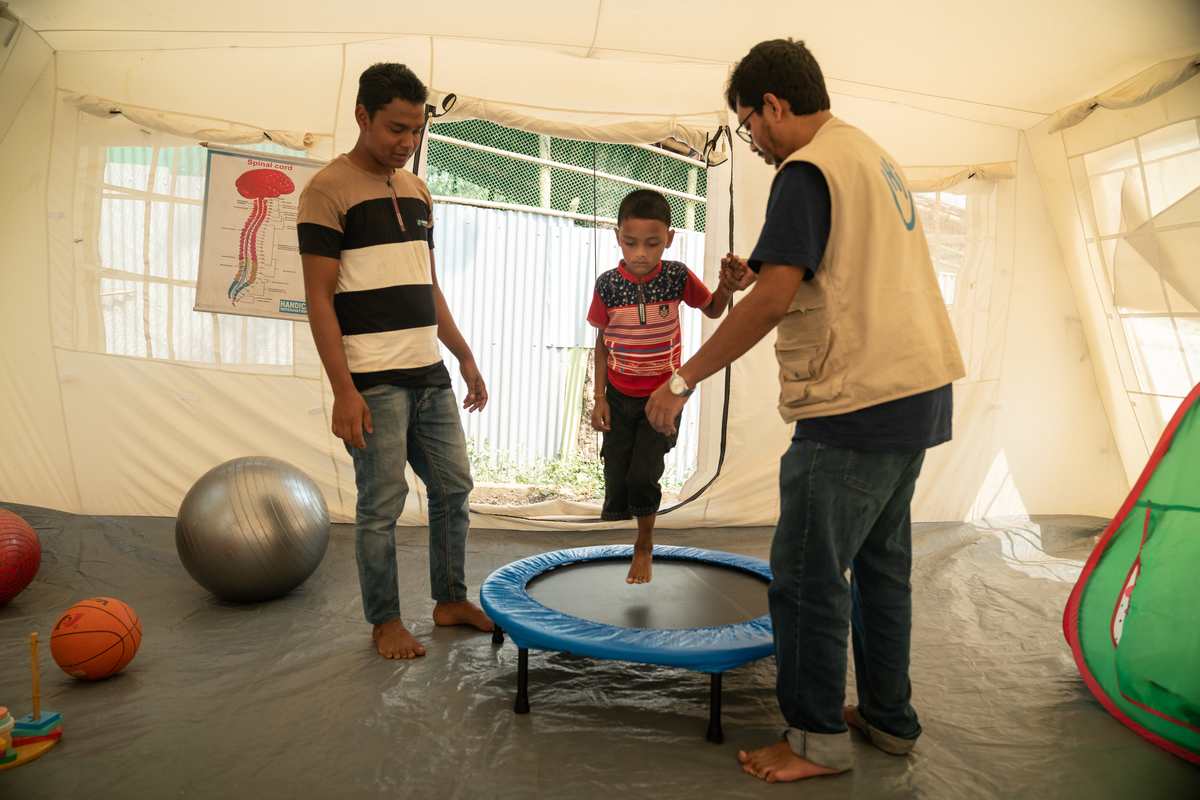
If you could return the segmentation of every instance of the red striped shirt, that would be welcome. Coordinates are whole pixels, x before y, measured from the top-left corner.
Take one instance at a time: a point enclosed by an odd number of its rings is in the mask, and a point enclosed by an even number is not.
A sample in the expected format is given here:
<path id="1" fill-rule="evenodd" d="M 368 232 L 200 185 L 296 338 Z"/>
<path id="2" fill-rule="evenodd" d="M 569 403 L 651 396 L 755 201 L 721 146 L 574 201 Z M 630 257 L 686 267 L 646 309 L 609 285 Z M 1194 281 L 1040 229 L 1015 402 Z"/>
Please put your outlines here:
<path id="1" fill-rule="evenodd" d="M 681 363 L 682 342 L 679 309 L 680 302 L 702 310 L 711 302 L 711 292 L 683 263 L 666 261 L 661 263 L 647 275 L 639 277 L 629 272 L 623 263 L 598 277 L 588 317 L 589 323 L 601 330 L 608 353 L 608 382 L 616 389 L 626 395 L 638 397 L 648 396 L 668 379 Z"/>

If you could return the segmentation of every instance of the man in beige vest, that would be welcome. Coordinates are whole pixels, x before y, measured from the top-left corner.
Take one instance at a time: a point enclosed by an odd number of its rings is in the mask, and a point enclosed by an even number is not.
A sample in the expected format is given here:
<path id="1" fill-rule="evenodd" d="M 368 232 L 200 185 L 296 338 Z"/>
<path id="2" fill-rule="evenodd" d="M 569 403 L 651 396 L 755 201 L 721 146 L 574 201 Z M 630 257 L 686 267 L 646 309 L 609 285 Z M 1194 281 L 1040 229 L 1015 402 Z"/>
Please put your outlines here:
<path id="1" fill-rule="evenodd" d="M 771 782 L 835 774 L 854 766 L 847 723 L 862 731 L 873 745 L 893 755 L 906 756 L 921 732 L 909 684 L 911 531 L 910 504 L 926 450 L 951 439 L 952 383 L 965 373 L 912 196 L 895 161 L 865 133 L 833 116 L 820 67 L 801 41 L 773 40 L 756 45 L 732 72 L 726 98 L 739 119 L 737 134 L 777 170 L 759 240 L 748 261 L 732 255 L 723 260 L 722 281 L 731 288 L 755 287 L 695 355 L 648 401 L 647 414 L 654 427 L 669 432 L 692 387 L 742 355 L 775 327 L 782 418 L 796 428 L 780 467 L 780 518 L 772 544 L 769 600 L 775 639 L 778 702 L 789 727 L 781 742 L 738 756 L 746 772 Z M 844 708 L 847 628 L 851 628 L 859 704 Z"/>

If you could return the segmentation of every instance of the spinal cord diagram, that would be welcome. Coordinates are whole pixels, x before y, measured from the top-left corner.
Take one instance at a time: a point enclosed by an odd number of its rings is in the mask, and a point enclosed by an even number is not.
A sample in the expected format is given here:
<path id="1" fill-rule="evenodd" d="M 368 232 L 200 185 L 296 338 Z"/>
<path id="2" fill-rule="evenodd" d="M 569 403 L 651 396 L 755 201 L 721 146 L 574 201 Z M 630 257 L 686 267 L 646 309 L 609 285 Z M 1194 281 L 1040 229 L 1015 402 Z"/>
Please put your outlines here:
<path id="1" fill-rule="evenodd" d="M 278 204 L 269 202 L 293 194 L 296 188 L 292 179 L 282 171 L 272 168 L 255 168 L 242 173 L 235 181 L 235 188 L 242 198 L 251 201 L 251 206 L 240 231 L 237 270 L 227 292 L 228 299 L 235 305 L 256 283 L 260 276 L 260 232 L 271 217 L 274 207 Z"/>

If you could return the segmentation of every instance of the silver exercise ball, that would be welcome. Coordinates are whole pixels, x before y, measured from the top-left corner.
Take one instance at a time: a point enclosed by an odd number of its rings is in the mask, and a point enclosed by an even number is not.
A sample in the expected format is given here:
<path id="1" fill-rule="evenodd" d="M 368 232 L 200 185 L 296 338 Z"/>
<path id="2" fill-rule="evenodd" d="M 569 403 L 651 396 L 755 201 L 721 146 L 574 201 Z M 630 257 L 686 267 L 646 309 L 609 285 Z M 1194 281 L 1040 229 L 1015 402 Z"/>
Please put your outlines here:
<path id="1" fill-rule="evenodd" d="M 222 599 L 237 602 L 257 602 L 280 597 L 298 586 L 314 572 L 327 550 L 330 522 L 326 503 L 315 482 L 300 470 L 283 461 L 267 457 L 243 457 L 223 463 L 201 477 L 184 498 L 176 521 L 176 543 L 179 557 L 190 575 L 201 585 Z"/>

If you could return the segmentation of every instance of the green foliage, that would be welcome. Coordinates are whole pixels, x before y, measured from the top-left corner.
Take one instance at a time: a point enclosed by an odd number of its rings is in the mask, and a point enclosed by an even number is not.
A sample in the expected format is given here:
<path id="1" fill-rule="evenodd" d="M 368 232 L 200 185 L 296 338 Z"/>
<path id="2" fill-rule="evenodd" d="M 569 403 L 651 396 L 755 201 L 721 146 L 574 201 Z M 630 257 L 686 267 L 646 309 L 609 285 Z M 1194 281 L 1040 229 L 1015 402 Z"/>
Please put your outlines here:
<path id="1" fill-rule="evenodd" d="M 603 464 L 600 460 L 589 458 L 577 453 L 548 460 L 540 460 L 527 464 L 520 464 L 503 455 L 494 455 L 484 446 L 468 439 L 467 446 L 473 477 L 477 484 L 515 484 L 538 488 L 527 498 L 530 503 L 561 496 L 566 496 L 580 500 L 601 500 L 604 496 Z M 682 484 L 685 476 L 677 476 L 669 472 L 663 475 L 662 484 L 664 489 L 677 490 Z"/>

